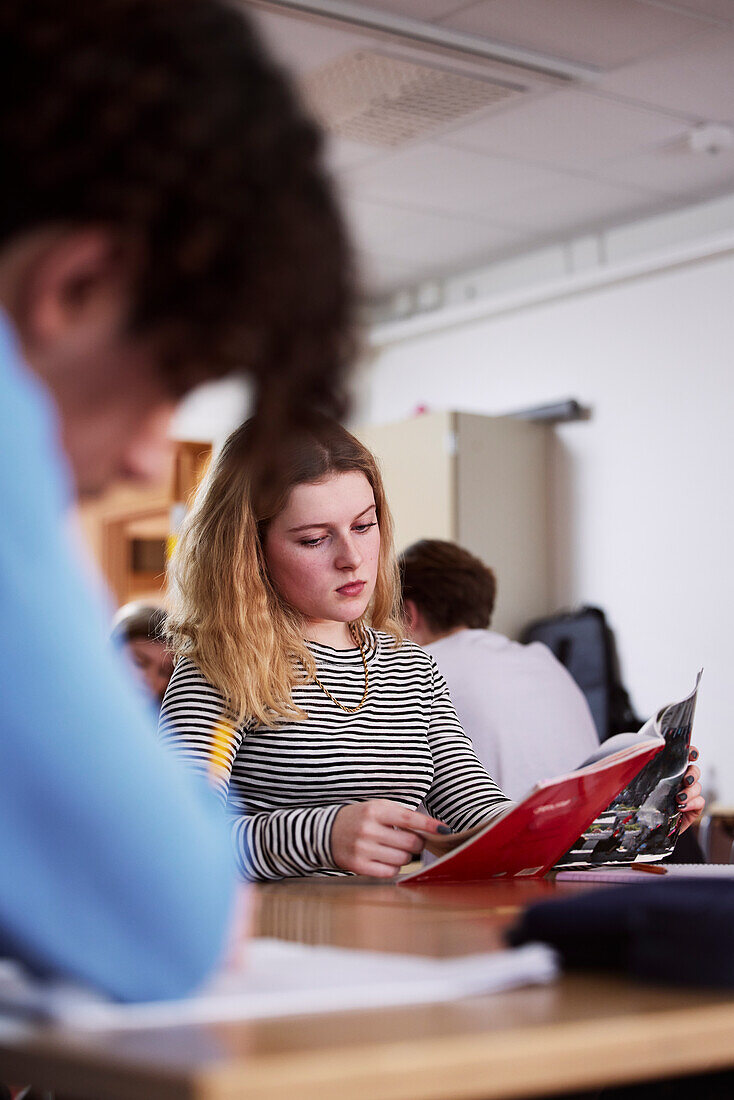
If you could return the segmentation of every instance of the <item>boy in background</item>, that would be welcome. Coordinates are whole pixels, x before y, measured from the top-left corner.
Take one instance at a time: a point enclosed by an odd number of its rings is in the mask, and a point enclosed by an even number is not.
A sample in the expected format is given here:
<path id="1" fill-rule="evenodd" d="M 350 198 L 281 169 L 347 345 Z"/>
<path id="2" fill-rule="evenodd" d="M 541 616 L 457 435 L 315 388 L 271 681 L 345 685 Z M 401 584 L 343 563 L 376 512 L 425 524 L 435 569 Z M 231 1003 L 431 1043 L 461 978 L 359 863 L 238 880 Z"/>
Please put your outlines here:
<path id="1" fill-rule="evenodd" d="M 161 607 L 135 601 L 124 605 L 116 613 L 113 620 L 111 638 L 113 643 L 123 648 L 133 665 L 140 680 L 159 709 L 174 668 L 173 657 L 166 644 L 165 635 L 166 611 Z"/>
<path id="2" fill-rule="evenodd" d="M 458 545 L 443 540 L 422 540 L 407 548 L 400 557 L 406 629 L 411 639 L 429 650 L 445 678 L 460 721 L 485 768 L 511 800 L 520 800 L 538 780 L 554 777 L 575 768 L 599 746 L 598 737 L 589 707 L 579 687 L 546 646 L 539 643 L 523 646 L 489 629 L 496 593 L 495 574 L 483 562 Z"/>

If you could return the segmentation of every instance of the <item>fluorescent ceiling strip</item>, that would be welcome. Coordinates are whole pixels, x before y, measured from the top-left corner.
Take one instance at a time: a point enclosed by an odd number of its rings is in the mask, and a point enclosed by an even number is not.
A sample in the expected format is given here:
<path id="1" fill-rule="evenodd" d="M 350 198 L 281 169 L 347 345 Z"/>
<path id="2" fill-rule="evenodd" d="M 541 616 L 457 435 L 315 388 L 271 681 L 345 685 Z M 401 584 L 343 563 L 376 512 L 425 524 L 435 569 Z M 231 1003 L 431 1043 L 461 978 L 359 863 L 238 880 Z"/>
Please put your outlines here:
<path id="1" fill-rule="evenodd" d="M 410 44 L 463 54 L 477 59 L 493 61 L 515 66 L 540 74 L 568 81 L 593 81 L 601 71 L 596 67 L 556 57 L 443 26 L 417 20 L 344 0 L 254 0 L 248 6 L 277 12 L 311 16 L 334 23 L 346 24 L 361 30 L 389 36 Z"/>

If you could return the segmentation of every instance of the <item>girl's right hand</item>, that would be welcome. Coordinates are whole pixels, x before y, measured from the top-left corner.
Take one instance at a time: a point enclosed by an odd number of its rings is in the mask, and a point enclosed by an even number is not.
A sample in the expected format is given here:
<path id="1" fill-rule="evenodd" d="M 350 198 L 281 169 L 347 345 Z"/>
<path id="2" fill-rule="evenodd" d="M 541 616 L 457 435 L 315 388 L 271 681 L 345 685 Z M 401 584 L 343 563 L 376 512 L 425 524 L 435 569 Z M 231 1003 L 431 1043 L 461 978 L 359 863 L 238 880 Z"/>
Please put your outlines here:
<path id="1" fill-rule="evenodd" d="M 333 823 L 331 835 L 332 857 L 337 866 L 360 875 L 392 879 L 400 867 L 409 862 L 423 850 L 425 840 L 412 831 L 418 829 L 432 834 L 447 831 L 440 821 L 416 811 L 410 810 L 386 798 L 345 805 L 338 812 Z"/>

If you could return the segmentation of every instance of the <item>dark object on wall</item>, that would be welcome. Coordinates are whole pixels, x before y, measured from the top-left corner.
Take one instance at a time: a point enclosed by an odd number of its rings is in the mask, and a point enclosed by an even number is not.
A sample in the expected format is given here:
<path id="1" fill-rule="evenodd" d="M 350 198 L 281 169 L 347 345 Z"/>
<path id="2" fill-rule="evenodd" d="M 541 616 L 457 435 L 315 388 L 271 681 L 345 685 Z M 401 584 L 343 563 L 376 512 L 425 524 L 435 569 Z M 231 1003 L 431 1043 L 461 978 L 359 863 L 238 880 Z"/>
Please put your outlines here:
<path id="1" fill-rule="evenodd" d="M 617 733 L 638 731 L 644 722 L 634 712 L 628 693 L 621 682 L 615 641 L 602 609 L 587 606 L 573 612 L 564 612 L 530 623 L 522 633 L 521 640 L 525 643 L 536 641 L 544 643 L 567 669 L 586 696 L 601 742 Z"/>
<path id="2" fill-rule="evenodd" d="M 505 414 L 511 418 L 548 423 L 558 423 L 591 419 L 591 409 L 584 406 L 576 399 L 568 399 L 559 401 L 546 405 L 530 407 Z"/>

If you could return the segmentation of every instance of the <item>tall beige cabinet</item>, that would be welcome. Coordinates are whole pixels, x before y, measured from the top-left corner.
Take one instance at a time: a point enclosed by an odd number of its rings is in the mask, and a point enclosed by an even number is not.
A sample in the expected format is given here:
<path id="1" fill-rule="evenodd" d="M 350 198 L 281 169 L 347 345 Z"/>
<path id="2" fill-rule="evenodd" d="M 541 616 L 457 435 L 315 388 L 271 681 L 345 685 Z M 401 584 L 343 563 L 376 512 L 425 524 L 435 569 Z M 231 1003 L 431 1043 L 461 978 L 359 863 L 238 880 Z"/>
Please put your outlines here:
<path id="1" fill-rule="evenodd" d="M 498 596 L 492 627 L 514 638 L 529 620 L 552 612 L 548 488 L 548 465 L 551 429 L 543 425 L 521 420 L 454 412 L 432 412 L 393 424 L 360 426 L 355 433 L 379 458 L 396 527 L 396 543 L 399 550 L 422 537 L 457 541 L 494 568 L 498 581 Z"/>

